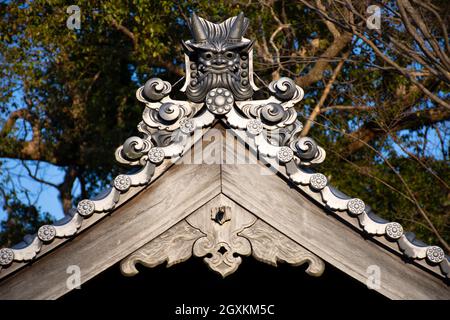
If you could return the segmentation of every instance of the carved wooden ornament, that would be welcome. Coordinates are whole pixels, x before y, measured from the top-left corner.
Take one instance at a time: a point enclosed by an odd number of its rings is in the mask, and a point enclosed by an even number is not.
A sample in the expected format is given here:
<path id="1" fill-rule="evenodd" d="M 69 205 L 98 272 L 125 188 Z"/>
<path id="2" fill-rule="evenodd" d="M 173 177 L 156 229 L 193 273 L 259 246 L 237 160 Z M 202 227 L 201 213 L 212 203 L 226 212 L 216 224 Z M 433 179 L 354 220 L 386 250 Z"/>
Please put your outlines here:
<path id="1" fill-rule="evenodd" d="M 136 264 L 141 264 L 147 267 L 154 267 L 167 261 L 167 267 L 188 260 L 192 255 L 203 258 L 210 269 L 225 277 L 235 272 L 241 263 L 243 256 L 253 255 L 257 260 L 276 266 L 279 261 L 298 266 L 305 263 L 309 264 L 306 272 L 313 276 L 320 276 L 324 270 L 324 262 L 318 257 L 247 211 L 236 206 L 232 210 L 231 206 L 219 206 L 209 209 L 199 210 L 125 258 L 121 263 L 121 270 L 124 275 L 131 276 L 137 274 Z"/>
<path id="2" fill-rule="evenodd" d="M 356 222 L 355 227 L 373 238 L 385 238 L 389 245 L 393 244 L 407 259 L 425 265 L 430 270 L 448 279 L 450 275 L 450 259 L 440 247 L 427 245 L 415 239 L 414 233 L 405 232 L 399 223 L 387 221 L 376 216 L 368 205 L 361 199 L 348 196 L 331 186 L 326 176 L 310 168 L 325 161 L 326 153 L 312 138 L 301 136 L 302 124 L 298 118 L 298 110 L 294 107 L 304 98 L 304 91 L 291 79 L 284 77 L 273 81 L 265 88 L 267 94 L 264 99 L 254 99 L 253 93 L 259 89 L 253 81 L 253 41 L 243 37 L 250 21 L 241 14 L 220 23 L 212 23 L 193 14 L 189 22 L 193 38 L 182 43 L 185 55 L 185 82 L 180 91 L 186 95 L 184 100 L 171 99 L 172 84 L 159 78 L 150 79 L 136 91 L 136 98 L 145 105 L 141 121 L 138 125 L 139 136 L 128 137 L 115 153 L 116 159 L 119 163 L 133 167 L 132 171 L 115 177 L 109 189 L 92 199 L 84 199 L 63 218 L 52 225 L 42 226 L 35 235 L 28 236 L 20 243 L 10 248 L 0 248 L 0 269 L 6 269 L 17 263 L 24 265 L 44 254 L 40 249 L 54 245 L 56 239 L 69 238 L 75 236 L 93 220 L 105 217 L 136 192 L 152 182 L 159 167 L 181 156 L 188 149 L 194 133 L 212 126 L 215 121 L 220 121 L 251 148 L 264 161 L 276 163 L 276 170 L 287 176 L 292 183 L 314 198 L 319 206 L 338 215 L 345 212 Z M 135 262 L 152 266 L 167 261 L 169 265 L 185 260 L 193 254 L 204 259 L 210 268 L 226 277 L 238 268 L 243 256 L 253 254 L 257 259 L 273 264 L 277 261 L 285 261 L 295 265 L 307 260 L 310 264 L 309 272 L 317 276 L 323 268 L 316 257 L 275 230 L 259 221 L 254 216 L 235 209 L 220 209 L 226 203 L 217 205 L 218 211 L 194 214 L 178 225 L 129 256 L 122 266 L 125 274 L 136 273 Z M 278 136 L 277 141 L 267 137 Z"/>

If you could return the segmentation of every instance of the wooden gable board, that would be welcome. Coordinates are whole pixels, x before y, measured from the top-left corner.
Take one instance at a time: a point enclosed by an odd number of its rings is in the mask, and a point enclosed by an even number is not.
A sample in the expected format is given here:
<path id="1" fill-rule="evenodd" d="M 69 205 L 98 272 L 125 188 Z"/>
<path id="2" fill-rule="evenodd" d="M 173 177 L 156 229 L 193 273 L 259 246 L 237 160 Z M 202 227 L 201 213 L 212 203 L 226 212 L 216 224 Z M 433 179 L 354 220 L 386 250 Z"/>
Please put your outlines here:
<path id="1" fill-rule="evenodd" d="M 277 175 L 271 174 L 267 168 L 253 158 L 252 164 L 186 164 L 174 165 L 148 187 L 116 209 L 111 214 L 92 225 L 72 239 L 4 278 L 0 283 L 0 299 L 55 299 L 69 291 L 67 284 L 67 265 L 78 265 L 82 271 L 82 283 L 118 262 L 203 206 L 221 193 L 302 246 L 361 282 L 366 283 L 368 277 L 367 268 L 373 264 L 381 268 L 380 293 L 392 299 L 450 299 L 450 290 L 443 280 L 420 266 L 403 261 L 401 256 L 388 250 L 371 239 L 364 238 L 360 232 L 342 223 L 317 205 L 296 187 L 289 184 Z M 222 148 L 221 141 L 215 140 L 208 146 L 213 149 Z M 208 163 L 215 162 L 210 159 L 203 159 Z M 223 126 L 215 126 L 223 132 Z M 248 152 L 250 158 L 255 156 Z"/>

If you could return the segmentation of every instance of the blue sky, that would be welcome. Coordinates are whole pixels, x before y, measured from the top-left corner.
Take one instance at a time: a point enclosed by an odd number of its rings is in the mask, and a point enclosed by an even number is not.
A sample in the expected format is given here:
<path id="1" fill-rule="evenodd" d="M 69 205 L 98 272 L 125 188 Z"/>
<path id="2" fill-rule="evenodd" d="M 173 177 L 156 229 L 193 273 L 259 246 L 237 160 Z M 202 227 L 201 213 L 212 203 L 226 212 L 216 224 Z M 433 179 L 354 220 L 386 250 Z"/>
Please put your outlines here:
<path id="1" fill-rule="evenodd" d="M 1 172 L 0 177 L 5 177 L 6 174 L 11 180 L 8 182 L 23 190 L 19 195 L 20 199 L 25 202 L 29 201 L 39 207 L 41 212 L 48 212 L 56 220 L 62 218 L 64 214 L 61 203 L 58 198 L 58 192 L 54 187 L 39 183 L 29 176 L 27 171 L 21 161 L 9 159 L 0 159 L 2 164 L 0 168 Z M 62 168 L 45 163 L 40 163 L 37 172 L 37 177 L 52 183 L 57 184 L 62 182 L 64 175 Z M 430 148 L 429 152 L 442 159 L 442 156 L 439 151 L 439 141 L 436 133 L 430 134 Z M 76 181 L 72 192 L 76 197 L 81 192 L 79 183 Z M 34 172 L 37 165 L 35 161 L 28 161 L 24 163 Z M 394 148 L 400 156 L 407 156 L 399 147 L 394 144 Z M 2 208 L 0 208 L 0 220 L 6 219 L 6 214 Z M 8 188 L 8 185 L 3 185 L 2 188 Z"/>
<path id="2" fill-rule="evenodd" d="M 58 197 L 58 191 L 53 187 L 39 183 L 31 178 L 20 160 L 0 158 L 0 178 L 1 188 L 8 190 L 14 186 L 16 190 L 21 190 L 18 195 L 20 200 L 26 203 L 31 203 L 39 207 L 41 212 L 48 212 L 56 220 L 63 217 L 63 209 Z M 61 168 L 42 162 L 38 164 L 36 161 L 26 161 L 25 164 L 34 172 L 36 165 L 39 165 L 37 173 L 37 177 L 56 184 L 61 183 L 63 179 L 63 172 Z M 32 139 L 31 134 L 32 130 L 27 122 L 19 120 L 16 123 L 16 129 L 15 136 L 27 141 Z M 10 111 L 14 110 L 14 103 L 19 109 L 23 102 L 23 90 L 16 90 L 10 102 Z M 6 214 L 2 207 L 3 199 L 0 199 L 0 220 L 6 219 Z M 74 191 L 79 193 L 79 186 L 75 185 Z M 3 114 L 2 117 L 7 118 L 9 114 Z M 0 117 L 0 128 L 2 125 L 2 120 Z"/>
<path id="3" fill-rule="evenodd" d="M 28 175 L 27 171 L 20 161 L 8 159 L 0 159 L 2 166 L 0 170 L 2 170 L 2 176 L 6 175 L 11 179 L 9 183 L 19 186 L 22 192 L 19 194 L 19 198 L 26 203 L 30 202 L 40 208 L 42 212 L 48 212 L 56 220 L 63 217 L 64 213 L 61 203 L 58 198 L 58 192 L 54 187 L 39 183 L 33 179 Z M 44 179 L 49 182 L 57 184 L 62 182 L 64 174 L 61 168 L 45 163 L 40 163 L 37 176 Z M 34 172 L 36 166 L 36 162 L 30 161 L 25 162 L 29 168 Z M 80 194 L 80 187 L 78 182 L 76 182 L 73 190 L 74 194 Z M 6 212 L 0 207 L 0 220 L 6 219 Z M 4 188 L 8 188 L 8 185 L 3 185 Z"/>

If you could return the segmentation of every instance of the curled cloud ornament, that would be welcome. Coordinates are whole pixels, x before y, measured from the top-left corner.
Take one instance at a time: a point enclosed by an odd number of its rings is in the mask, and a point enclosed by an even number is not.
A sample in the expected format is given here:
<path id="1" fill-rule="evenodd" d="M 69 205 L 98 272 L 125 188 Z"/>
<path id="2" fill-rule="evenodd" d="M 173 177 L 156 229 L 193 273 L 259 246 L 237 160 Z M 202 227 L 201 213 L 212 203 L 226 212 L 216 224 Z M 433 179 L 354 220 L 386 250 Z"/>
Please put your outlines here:
<path id="1" fill-rule="evenodd" d="M 175 122 L 180 116 L 181 114 L 181 107 L 172 102 L 166 102 L 161 105 L 159 109 L 158 114 L 160 119 L 166 122 L 171 123 Z"/>
<path id="2" fill-rule="evenodd" d="M 278 123 L 282 121 L 285 115 L 285 111 L 281 104 L 272 102 L 261 107 L 259 111 L 261 119 L 264 121 L 268 122 L 270 124 L 274 124 Z"/>
<path id="3" fill-rule="evenodd" d="M 263 123 L 265 128 L 269 130 L 274 130 L 286 127 L 296 122 L 297 118 L 297 111 L 293 108 L 285 108 L 279 101 L 272 97 L 268 99 L 264 100 L 240 101 L 236 102 L 238 109 L 247 117 L 251 119 L 254 118 L 259 118 Z"/>
<path id="4" fill-rule="evenodd" d="M 164 97 L 160 102 L 148 103 L 143 113 L 142 119 L 149 128 L 154 128 L 160 130 L 173 131 L 179 128 L 179 122 L 182 118 L 194 116 L 201 108 L 204 104 L 194 104 L 187 101 L 173 100 L 168 97 Z"/>
<path id="5" fill-rule="evenodd" d="M 296 85 L 292 79 L 285 77 L 283 77 L 279 79 L 270 83 L 269 86 L 269 90 L 273 93 L 274 93 L 277 98 L 283 101 L 291 100 L 294 96 L 297 91 Z"/>
<path id="6" fill-rule="evenodd" d="M 14 253 L 12 249 L 7 248 L 3 248 L 1 249 L 0 250 L 0 265 L 5 266 L 11 264 L 14 259 Z"/>
<path id="7" fill-rule="evenodd" d="M 147 81 L 144 86 L 142 92 L 143 96 L 148 100 L 153 101 L 158 101 L 160 100 L 171 92 L 171 84 L 158 78 L 152 78 Z"/>
<path id="8" fill-rule="evenodd" d="M 147 140 L 143 139 L 139 137 L 134 136 L 129 138 L 124 142 L 120 155 L 126 160 L 133 161 L 138 159 L 151 148 L 151 143 Z"/>
<path id="9" fill-rule="evenodd" d="M 131 184 L 131 180 L 129 176 L 125 175 L 118 175 L 114 180 L 114 187 L 118 190 L 122 192 L 124 192 L 128 190 L 130 188 Z"/>
<path id="10" fill-rule="evenodd" d="M 38 235 L 39 239 L 45 242 L 48 242 L 54 239 L 56 235 L 56 230 L 54 226 L 52 225 L 44 225 L 40 227 L 38 231 Z"/>
<path id="11" fill-rule="evenodd" d="M 319 150 L 317 144 L 312 138 L 306 137 L 302 137 L 300 138 L 294 142 L 293 146 L 296 151 L 297 156 L 302 160 L 305 161 L 309 161 L 313 160 L 318 157 Z"/>

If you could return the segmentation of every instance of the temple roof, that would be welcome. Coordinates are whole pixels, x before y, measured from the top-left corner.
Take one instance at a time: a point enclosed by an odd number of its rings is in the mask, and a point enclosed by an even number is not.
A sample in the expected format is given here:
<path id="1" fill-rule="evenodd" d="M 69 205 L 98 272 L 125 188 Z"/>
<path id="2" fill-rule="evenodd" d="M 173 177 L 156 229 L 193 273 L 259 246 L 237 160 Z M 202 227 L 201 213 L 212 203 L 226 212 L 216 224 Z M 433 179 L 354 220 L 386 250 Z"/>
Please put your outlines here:
<path id="1" fill-rule="evenodd" d="M 375 265 L 385 271 L 383 281 L 378 291 L 391 298 L 449 298 L 448 279 L 450 272 L 449 258 L 440 247 L 425 244 L 403 229 L 399 223 L 387 221 L 377 216 L 363 200 L 346 195 L 330 185 L 326 176 L 312 168 L 325 160 L 326 153 L 313 139 L 299 135 L 302 127 L 294 107 L 303 99 L 303 89 L 287 78 L 281 78 L 268 85 L 269 98 L 262 100 L 241 99 L 234 92 L 240 92 L 240 83 L 250 86 L 246 79 L 226 87 L 214 87 L 206 93 L 203 101 L 177 100 L 170 98 L 171 84 L 160 79 L 151 79 L 137 91 L 137 99 L 146 105 L 138 128 L 140 136 L 129 137 L 115 154 L 119 163 L 131 166 L 133 170 L 115 177 L 110 188 L 95 198 L 82 200 L 66 217 L 52 225 L 44 225 L 33 235 L 26 236 L 23 242 L 11 248 L 0 249 L 0 298 L 40 297 L 55 298 L 67 292 L 67 288 L 53 284 L 55 288 L 38 292 L 31 290 L 29 281 L 42 281 L 33 277 L 34 272 L 62 268 L 64 257 L 75 257 L 78 265 L 89 264 L 90 272 L 83 281 L 88 280 L 115 262 L 126 261 L 125 274 L 134 272 L 134 263 L 146 262 L 149 266 L 167 261 L 170 266 L 194 255 L 201 257 L 208 253 L 199 243 L 216 236 L 212 230 L 224 227 L 234 237 L 248 244 L 238 249 L 229 246 L 228 251 L 243 256 L 253 254 L 257 259 L 276 265 L 278 260 L 296 264 L 309 262 L 311 275 L 319 276 L 323 270 L 323 259 L 360 281 L 367 281 L 367 267 Z M 215 261 L 205 259 L 210 268 L 224 276 L 235 271 L 241 261 L 221 253 Z M 278 243 L 269 259 L 267 253 L 257 251 L 259 239 L 268 235 L 271 243 Z M 222 216 L 230 214 L 230 224 L 200 209 L 214 201 Z M 249 58 L 252 54 L 251 49 L 240 54 L 237 64 L 244 65 L 246 74 L 252 71 Z M 187 236 L 186 247 L 173 248 L 174 229 Z M 204 151 L 217 148 L 221 152 L 214 152 L 196 162 L 196 145 Z M 220 142 L 206 143 L 204 139 L 215 131 L 221 132 L 216 137 Z M 188 79 L 192 77 L 191 58 L 186 55 Z M 236 139 L 242 147 L 241 154 L 234 149 Z M 227 213 L 227 207 L 235 207 L 235 214 Z M 155 242 L 169 247 L 155 249 Z M 79 250 L 69 254 L 70 247 Z M 157 257 L 149 255 L 157 250 Z M 160 203 L 165 203 L 165 208 L 159 208 Z M 219 225 L 210 226 L 212 220 Z M 157 216 L 149 214 L 154 209 Z M 117 242 L 115 248 L 111 239 Z"/>

